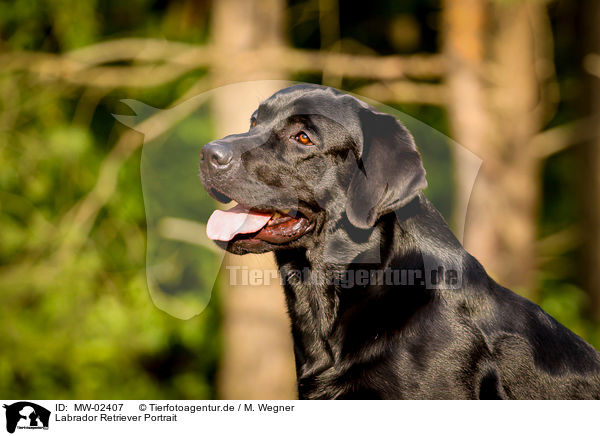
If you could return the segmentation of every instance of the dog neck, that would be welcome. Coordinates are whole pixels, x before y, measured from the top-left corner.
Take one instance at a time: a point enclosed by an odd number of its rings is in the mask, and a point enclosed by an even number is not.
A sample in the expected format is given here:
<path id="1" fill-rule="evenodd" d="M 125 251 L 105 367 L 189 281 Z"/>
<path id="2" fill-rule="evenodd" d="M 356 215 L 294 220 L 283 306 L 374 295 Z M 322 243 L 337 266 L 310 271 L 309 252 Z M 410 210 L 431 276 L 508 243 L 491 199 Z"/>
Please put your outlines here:
<path id="1" fill-rule="evenodd" d="M 327 244 L 289 250 L 276 251 L 275 255 L 284 281 L 285 296 L 292 325 L 299 389 L 313 377 L 332 370 L 342 357 L 342 348 L 354 315 L 361 311 L 372 311 L 374 317 L 383 310 L 400 326 L 408 322 L 415 313 L 434 299 L 437 289 L 431 289 L 431 283 L 421 283 L 428 271 L 440 267 L 447 269 L 457 267 L 465 252 L 448 227 L 439 213 L 424 196 L 420 196 L 402 208 L 381 218 L 375 226 L 367 231 L 359 231 L 343 218 L 323 229 Z M 403 272 L 419 273 L 418 281 L 402 283 L 375 285 L 371 282 L 373 274 L 379 274 L 384 283 L 388 271 L 399 271 L 400 279 Z M 443 259 L 439 258 L 439 245 L 445 246 L 452 255 Z M 437 226 L 435 232 L 423 225 L 433 223 Z M 336 251 L 334 247 L 343 247 L 343 251 Z M 366 333 L 364 341 L 372 340 Z M 354 332 L 352 341 L 356 342 L 357 338 Z"/>

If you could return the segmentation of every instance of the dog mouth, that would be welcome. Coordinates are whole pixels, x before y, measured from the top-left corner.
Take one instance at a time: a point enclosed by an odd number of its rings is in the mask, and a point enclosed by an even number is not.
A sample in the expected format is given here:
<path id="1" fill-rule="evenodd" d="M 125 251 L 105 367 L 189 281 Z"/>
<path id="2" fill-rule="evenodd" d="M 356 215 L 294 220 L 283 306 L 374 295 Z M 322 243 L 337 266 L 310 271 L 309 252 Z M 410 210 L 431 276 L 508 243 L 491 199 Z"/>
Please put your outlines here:
<path id="1" fill-rule="evenodd" d="M 215 210 L 208 220 L 207 227 L 207 235 L 211 240 L 228 242 L 247 241 L 253 242 L 260 241 L 280 245 L 296 240 L 313 229 L 314 225 L 307 215 L 295 209 L 275 209 L 271 210 L 247 208 L 240 203 L 227 210 Z"/>

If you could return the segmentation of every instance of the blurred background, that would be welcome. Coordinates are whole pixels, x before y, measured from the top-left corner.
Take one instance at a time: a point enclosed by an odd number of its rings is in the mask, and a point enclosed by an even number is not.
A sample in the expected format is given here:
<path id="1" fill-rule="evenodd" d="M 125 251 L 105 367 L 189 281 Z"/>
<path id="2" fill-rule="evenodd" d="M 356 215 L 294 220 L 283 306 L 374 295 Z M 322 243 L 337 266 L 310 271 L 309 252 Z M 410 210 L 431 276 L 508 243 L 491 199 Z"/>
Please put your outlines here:
<path id="1" fill-rule="evenodd" d="M 233 105 L 239 96 L 227 91 L 204 98 L 197 97 L 214 88 L 244 81 L 274 79 L 321 83 L 379 101 L 432 127 L 478 155 L 483 162 L 471 196 L 462 162 L 449 150 L 420 143 L 431 186 L 427 193 L 459 233 L 460 212 L 469 205 L 463 241 L 494 278 L 535 302 L 594 346 L 600 349 L 600 4 L 595 0 L 374 0 L 363 6 L 335 0 L 130 0 L 17 0 L 0 2 L 0 398 L 75 399 L 222 399 L 295 398 L 294 371 L 289 327 L 279 286 L 230 287 L 220 279 L 210 295 L 187 295 L 174 301 L 148 292 L 145 251 L 170 253 L 158 280 L 171 285 L 194 282 L 202 271 L 219 269 L 220 257 L 200 236 L 212 203 L 197 180 L 197 156 L 203 144 L 230 131 L 232 116 L 246 127 L 252 109 Z M 142 146 L 156 140 L 161 145 L 153 148 L 158 163 L 162 156 L 176 156 L 181 181 L 157 179 L 143 185 Z M 160 205 L 145 204 L 143 192 L 167 187 L 161 198 L 178 198 L 179 211 L 170 221 L 152 222 L 145 213 Z M 271 256 L 227 257 L 226 265 L 272 266 Z M 179 319 L 157 308 L 177 306 L 183 311 L 195 304 L 203 308 Z M 147 239 L 147 232 L 158 227 L 163 242 Z M 175 117 L 153 110 L 178 107 Z M 142 101 L 147 107 L 124 104 L 123 99 Z M 112 114 L 131 116 L 124 126 Z M 163 148 L 175 136 L 178 149 Z M 278 89 L 261 88 L 262 99 Z M 181 255 L 193 263 L 181 267 Z"/>

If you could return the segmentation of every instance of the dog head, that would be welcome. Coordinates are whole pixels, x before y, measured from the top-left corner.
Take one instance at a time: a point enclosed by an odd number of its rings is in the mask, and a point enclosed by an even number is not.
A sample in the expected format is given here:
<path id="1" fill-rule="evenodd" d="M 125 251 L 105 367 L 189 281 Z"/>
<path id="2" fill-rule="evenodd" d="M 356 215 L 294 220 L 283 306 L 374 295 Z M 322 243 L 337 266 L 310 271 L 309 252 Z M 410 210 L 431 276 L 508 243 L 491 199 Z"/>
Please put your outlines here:
<path id="1" fill-rule="evenodd" d="M 332 89 L 313 85 L 298 85 L 281 90 L 261 104 L 251 117 L 249 131 L 208 143 L 202 150 L 199 175 L 205 188 L 217 201 L 226 202 L 233 200 L 238 204 L 228 211 L 216 211 L 209 220 L 207 227 L 208 236 L 235 254 L 256 253 L 310 245 L 319 242 L 329 225 L 345 220 L 358 229 L 371 229 L 380 218 L 410 202 L 427 186 L 424 169 L 412 136 L 394 117 L 377 111 L 372 107 L 351 96 Z"/>

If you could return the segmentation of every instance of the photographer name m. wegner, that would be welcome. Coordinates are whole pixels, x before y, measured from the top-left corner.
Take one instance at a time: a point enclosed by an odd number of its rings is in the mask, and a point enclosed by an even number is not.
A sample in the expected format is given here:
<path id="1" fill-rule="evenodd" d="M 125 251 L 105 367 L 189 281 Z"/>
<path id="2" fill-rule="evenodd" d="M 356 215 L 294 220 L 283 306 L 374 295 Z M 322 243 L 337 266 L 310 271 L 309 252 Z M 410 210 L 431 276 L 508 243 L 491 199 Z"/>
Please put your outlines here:
<path id="1" fill-rule="evenodd" d="M 459 289 L 462 283 L 462 274 L 456 269 L 447 269 L 440 265 L 419 269 L 396 269 L 392 268 L 380 269 L 363 269 L 329 270 L 319 281 L 323 279 L 329 284 L 343 288 L 350 288 L 356 286 L 384 285 L 389 286 L 421 286 L 427 289 Z M 269 269 L 251 268 L 244 266 L 225 266 L 229 273 L 228 282 L 230 286 L 267 286 L 275 283 L 284 284 L 307 280 L 317 273 L 307 268 L 288 271 L 283 275 L 276 269 Z"/>

